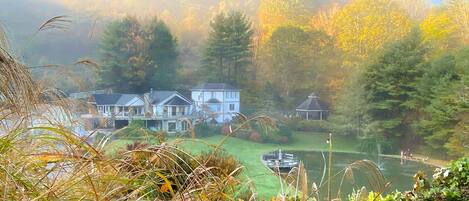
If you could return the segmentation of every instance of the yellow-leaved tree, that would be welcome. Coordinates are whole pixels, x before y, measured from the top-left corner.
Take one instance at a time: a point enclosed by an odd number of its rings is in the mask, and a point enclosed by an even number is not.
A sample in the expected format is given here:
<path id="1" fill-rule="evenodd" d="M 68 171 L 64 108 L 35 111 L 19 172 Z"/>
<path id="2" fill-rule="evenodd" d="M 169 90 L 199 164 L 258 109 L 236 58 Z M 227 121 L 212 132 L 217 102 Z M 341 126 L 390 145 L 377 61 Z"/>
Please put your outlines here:
<path id="1" fill-rule="evenodd" d="M 438 12 L 430 14 L 420 25 L 420 28 L 424 42 L 431 44 L 434 48 L 432 51 L 440 52 L 458 43 L 455 38 L 455 34 L 457 27 L 450 17 L 446 12 Z"/>
<path id="2" fill-rule="evenodd" d="M 406 13 L 411 19 L 421 21 L 427 17 L 431 9 L 431 1 L 433 0 L 393 0 L 398 6 L 406 12 Z"/>
<path id="3" fill-rule="evenodd" d="M 448 15 L 452 21 L 456 26 L 456 37 L 464 44 L 469 44 L 469 1 L 467 0 L 451 0 L 448 2 L 448 6 L 447 11 Z"/>
<path id="4" fill-rule="evenodd" d="M 426 17 L 420 25 L 420 27 L 424 41 L 429 44 L 432 45 L 434 54 L 438 54 L 444 52 L 449 49 L 455 48 L 469 44 L 469 1 L 465 0 L 449 0 L 443 8 L 433 10 L 431 14 Z"/>
<path id="5" fill-rule="evenodd" d="M 266 42 L 270 38 L 272 34 L 278 27 L 285 26 L 293 26 L 302 28 L 306 29 L 309 20 L 312 14 L 311 10 L 311 6 L 307 0 L 261 0 L 259 6 L 258 15 L 261 41 Z"/>
<path id="6" fill-rule="evenodd" d="M 311 19 L 309 23 L 310 28 L 315 31 L 322 31 L 329 35 L 330 36 L 335 36 L 337 32 L 336 31 L 335 27 L 333 25 L 333 19 L 336 14 L 340 11 L 340 7 L 339 4 L 334 3 L 327 7 L 318 11 Z"/>
<path id="7" fill-rule="evenodd" d="M 399 39 L 406 35 L 411 29 L 411 21 L 404 11 L 395 3 L 391 0 L 352 0 L 341 9 L 333 18 L 333 25 L 337 32 L 337 42 L 339 47 L 346 52 L 360 57 L 365 58 L 371 53 L 382 48 L 385 43 Z"/>

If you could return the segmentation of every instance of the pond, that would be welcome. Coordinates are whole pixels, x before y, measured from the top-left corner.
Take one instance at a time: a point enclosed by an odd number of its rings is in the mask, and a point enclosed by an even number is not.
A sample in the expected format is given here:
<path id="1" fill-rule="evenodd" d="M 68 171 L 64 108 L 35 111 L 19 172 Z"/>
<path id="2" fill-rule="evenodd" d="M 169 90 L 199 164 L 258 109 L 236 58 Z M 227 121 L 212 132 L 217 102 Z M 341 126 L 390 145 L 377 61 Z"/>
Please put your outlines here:
<path id="1" fill-rule="evenodd" d="M 412 161 L 407 161 L 403 164 L 401 164 L 401 160 L 397 158 L 381 157 L 378 158 L 377 155 L 371 155 L 356 153 L 340 153 L 334 152 L 332 156 L 332 161 L 333 167 L 331 175 L 336 175 L 339 171 L 344 170 L 347 166 L 355 161 L 367 159 L 377 163 L 387 182 L 390 182 L 390 185 L 385 192 L 391 192 L 396 190 L 403 191 L 411 190 L 413 186 L 413 176 L 417 171 L 421 170 L 430 178 L 435 167 L 418 162 Z M 308 173 L 308 180 L 311 190 L 311 185 L 314 181 L 319 186 L 323 174 L 324 166 L 324 160 L 321 152 L 301 151 L 292 151 L 289 153 L 294 153 L 303 162 Z M 359 189 L 363 186 L 365 186 L 369 192 L 375 188 L 367 182 L 366 175 L 371 173 L 361 170 L 353 170 L 353 180 L 345 179 L 341 190 L 341 197 L 346 199 L 348 194 L 352 193 L 353 189 Z M 331 193 L 333 198 L 337 197 L 338 190 L 343 174 L 342 172 L 333 178 L 331 184 Z M 320 198 L 327 198 L 327 184 L 324 184 L 319 191 Z M 328 153 L 324 151 L 324 156 L 327 163 Z M 323 183 L 327 181 L 327 172 L 326 174 Z"/>

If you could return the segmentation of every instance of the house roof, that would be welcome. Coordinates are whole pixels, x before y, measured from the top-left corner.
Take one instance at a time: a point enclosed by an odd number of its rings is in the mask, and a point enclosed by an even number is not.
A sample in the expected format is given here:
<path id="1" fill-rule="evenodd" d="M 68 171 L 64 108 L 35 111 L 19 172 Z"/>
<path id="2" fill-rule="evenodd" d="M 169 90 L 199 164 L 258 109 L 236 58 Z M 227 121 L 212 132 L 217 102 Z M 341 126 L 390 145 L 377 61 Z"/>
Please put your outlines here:
<path id="1" fill-rule="evenodd" d="M 177 93 L 176 91 L 153 91 L 148 95 L 150 95 L 151 103 L 154 104 L 158 104 L 163 101 L 170 97 L 171 96 Z"/>
<path id="2" fill-rule="evenodd" d="M 172 105 L 189 105 L 191 104 L 190 99 L 188 99 L 180 94 L 176 91 L 152 91 L 150 94 L 151 103 L 155 105 L 158 104 L 159 104 L 163 101 L 167 101 L 163 104 Z M 175 96 L 169 100 L 166 100 L 169 98 L 174 95 L 178 95 L 176 96 Z"/>
<path id="3" fill-rule="evenodd" d="M 313 93 L 312 94 L 308 96 L 308 98 L 302 103 L 298 106 L 297 106 L 296 110 L 309 111 L 327 111 L 328 109 L 326 104 L 320 100 L 318 96 Z"/>
<path id="4" fill-rule="evenodd" d="M 191 89 L 192 91 L 205 90 L 240 90 L 228 84 L 224 83 L 203 83 L 205 84 L 201 84 Z"/>
<path id="5" fill-rule="evenodd" d="M 135 98 L 140 98 L 139 95 L 135 94 L 93 94 L 94 101 L 96 102 L 96 105 L 125 105 Z"/>
<path id="6" fill-rule="evenodd" d="M 187 101 L 182 99 L 179 96 L 175 96 L 173 97 L 169 100 L 164 103 L 166 105 L 191 105 L 191 103 Z"/>
<path id="7" fill-rule="evenodd" d="M 97 105 L 109 105 L 116 104 L 119 99 L 121 96 L 121 94 L 93 94 L 94 101 L 95 101 Z"/>

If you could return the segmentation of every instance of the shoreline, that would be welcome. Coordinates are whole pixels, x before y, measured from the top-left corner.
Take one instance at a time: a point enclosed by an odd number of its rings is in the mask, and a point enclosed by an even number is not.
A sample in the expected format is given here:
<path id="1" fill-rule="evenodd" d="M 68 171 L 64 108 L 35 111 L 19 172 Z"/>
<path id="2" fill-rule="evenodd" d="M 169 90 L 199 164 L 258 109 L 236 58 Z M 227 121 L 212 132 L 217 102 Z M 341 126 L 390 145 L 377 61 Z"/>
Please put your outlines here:
<path id="1" fill-rule="evenodd" d="M 416 154 L 412 157 L 414 158 L 403 159 L 404 160 L 418 162 L 433 166 L 440 168 L 445 166 L 450 162 L 448 161 L 442 160 L 430 158 L 431 157 L 425 157 L 421 155 L 417 154 Z M 382 156 L 387 157 L 398 159 L 401 159 L 401 156 L 399 155 L 391 155 L 381 154 Z"/>

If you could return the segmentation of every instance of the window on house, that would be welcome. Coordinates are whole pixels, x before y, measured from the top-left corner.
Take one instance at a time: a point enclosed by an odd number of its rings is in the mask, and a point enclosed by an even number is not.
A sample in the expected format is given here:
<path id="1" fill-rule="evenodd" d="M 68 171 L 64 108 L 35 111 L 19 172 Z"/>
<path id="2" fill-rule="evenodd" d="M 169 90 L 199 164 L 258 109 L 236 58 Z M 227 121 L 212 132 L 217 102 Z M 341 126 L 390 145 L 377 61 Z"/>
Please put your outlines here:
<path id="1" fill-rule="evenodd" d="M 235 109 L 235 105 L 234 104 L 230 104 L 229 107 L 230 111 L 234 111 Z"/>
<path id="2" fill-rule="evenodd" d="M 181 126 L 181 130 L 186 131 L 188 128 L 189 127 L 187 122 L 186 121 L 182 121 Z"/>
<path id="3" fill-rule="evenodd" d="M 172 107 L 172 112 L 171 110 L 172 116 L 176 116 L 177 114 L 177 107 Z"/>
<path id="4" fill-rule="evenodd" d="M 211 92 L 211 98 L 215 98 L 216 96 L 215 97 L 215 92 Z"/>
<path id="5" fill-rule="evenodd" d="M 181 107 L 180 106 L 179 111 L 181 115 L 185 115 L 185 107 Z"/>
<path id="6" fill-rule="evenodd" d="M 175 132 L 176 130 L 176 123 L 174 122 L 168 122 L 168 132 Z"/>
<path id="7" fill-rule="evenodd" d="M 98 106 L 98 111 L 103 112 L 103 106 Z"/>

